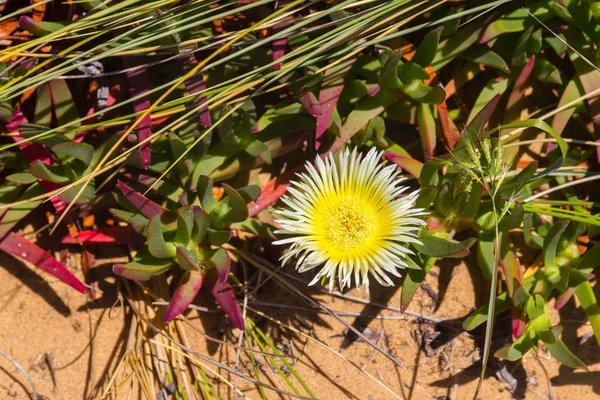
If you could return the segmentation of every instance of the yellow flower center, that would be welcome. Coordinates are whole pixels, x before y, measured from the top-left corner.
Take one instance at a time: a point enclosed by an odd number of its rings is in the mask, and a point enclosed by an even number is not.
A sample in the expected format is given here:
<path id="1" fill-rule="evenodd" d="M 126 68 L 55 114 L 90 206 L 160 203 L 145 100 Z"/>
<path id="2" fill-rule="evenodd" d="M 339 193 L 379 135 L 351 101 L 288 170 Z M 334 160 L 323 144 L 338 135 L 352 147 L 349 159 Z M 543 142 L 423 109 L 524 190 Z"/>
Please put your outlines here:
<path id="1" fill-rule="evenodd" d="M 360 206 L 361 202 L 351 198 L 344 198 L 330 208 L 327 217 L 328 235 L 332 243 L 340 250 L 352 250 L 357 248 L 366 243 L 373 236 L 375 225 L 375 218 L 368 210 Z"/>

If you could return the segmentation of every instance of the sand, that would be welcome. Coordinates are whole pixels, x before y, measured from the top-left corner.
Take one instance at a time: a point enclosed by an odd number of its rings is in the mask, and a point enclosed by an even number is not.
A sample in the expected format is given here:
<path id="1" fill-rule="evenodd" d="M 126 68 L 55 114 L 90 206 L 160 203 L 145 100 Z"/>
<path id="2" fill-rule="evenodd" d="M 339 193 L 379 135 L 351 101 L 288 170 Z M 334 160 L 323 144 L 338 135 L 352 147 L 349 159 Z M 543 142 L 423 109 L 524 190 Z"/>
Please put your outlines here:
<path id="1" fill-rule="evenodd" d="M 477 362 L 480 358 L 477 342 L 480 332 L 471 335 L 462 331 L 457 324 L 439 328 L 407 316 L 396 311 L 384 310 L 324 294 L 313 294 L 332 310 L 377 315 L 379 319 L 360 319 L 356 325 L 369 338 L 400 361 L 407 369 L 402 369 L 360 340 L 341 346 L 349 341 L 342 324 L 329 315 L 312 311 L 284 308 L 280 306 L 311 307 L 271 281 L 248 303 L 251 309 L 260 311 L 303 333 L 296 333 L 291 328 L 279 328 L 248 309 L 248 313 L 281 349 L 293 355 L 293 366 L 319 399 L 471 399 L 474 392 L 480 367 Z M 96 273 L 105 292 L 93 302 L 48 276 L 3 254 L 0 258 L 0 349 L 9 355 L 27 371 L 41 399 L 92 399 L 101 394 L 121 357 L 130 326 L 128 313 L 119 308 L 110 309 L 116 300 L 115 279 L 109 272 L 109 265 L 102 265 Z M 493 361 L 478 398 L 485 399 L 548 399 L 550 381 L 553 399 L 600 399 L 600 363 L 597 346 L 593 337 L 580 344 L 589 334 L 590 328 L 584 321 L 583 313 L 571 302 L 560 314 L 553 312 L 553 323 L 564 322 L 563 337 L 569 346 L 589 367 L 589 372 L 562 367 L 541 347 L 538 357 L 528 353 L 520 363 L 505 363 L 509 374 L 503 383 L 495 376 L 499 366 Z M 477 297 L 484 299 L 488 284 L 478 274 L 472 257 L 463 262 L 444 262 L 427 277 L 428 290 L 419 289 L 409 309 L 436 318 L 459 321 L 474 308 Z M 0 357 L 0 399 L 31 399 L 31 388 L 21 373 L 5 357 Z M 234 342 L 239 334 L 220 314 L 191 311 L 186 317 L 200 331 Z M 230 365 L 235 365 L 235 352 L 207 342 L 200 333 L 187 329 L 192 348 Z M 371 300 L 398 308 L 400 289 L 373 286 Z M 238 380 L 237 385 L 248 399 L 260 398 L 254 386 Z M 216 384 L 222 399 L 235 398 L 230 387 Z M 498 332 L 509 331 L 509 322 L 505 318 L 498 321 Z M 215 309 L 209 297 L 202 296 L 197 304 Z M 259 360 L 260 367 L 277 384 L 266 363 Z M 240 370 L 251 373 L 251 364 L 242 361 Z M 367 295 L 351 290 L 345 294 L 367 299 Z M 307 339 L 307 335 L 327 343 L 327 348 Z M 436 337 L 429 346 L 419 346 L 418 342 Z M 516 392 L 511 393 L 511 377 L 516 378 Z M 344 320 L 354 324 L 355 316 L 344 316 Z M 268 398 L 287 398 L 268 392 Z M 124 391 L 115 398 L 127 398 Z M 281 305 L 274 308 L 264 303 Z"/>

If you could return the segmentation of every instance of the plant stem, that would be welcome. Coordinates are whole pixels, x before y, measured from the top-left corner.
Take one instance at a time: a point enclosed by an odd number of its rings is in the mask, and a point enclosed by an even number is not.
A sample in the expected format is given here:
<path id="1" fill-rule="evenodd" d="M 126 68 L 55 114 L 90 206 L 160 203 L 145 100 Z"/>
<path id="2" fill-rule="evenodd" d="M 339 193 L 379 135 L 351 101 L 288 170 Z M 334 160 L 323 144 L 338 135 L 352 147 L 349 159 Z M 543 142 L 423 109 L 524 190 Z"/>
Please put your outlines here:
<path id="1" fill-rule="evenodd" d="M 475 400 L 477 399 L 485 374 L 487 365 L 489 358 L 489 354 L 491 346 L 491 342 L 493 331 L 495 312 L 495 306 L 497 287 L 497 280 L 500 252 L 499 243 L 498 216 L 495 199 L 496 198 L 492 197 L 492 206 L 494 215 L 495 231 L 495 244 L 494 249 L 495 253 L 490 292 L 490 298 L 488 306 L 488 312 L 486 324 L 485 339 L 481 373 L 473 398 Z"/>

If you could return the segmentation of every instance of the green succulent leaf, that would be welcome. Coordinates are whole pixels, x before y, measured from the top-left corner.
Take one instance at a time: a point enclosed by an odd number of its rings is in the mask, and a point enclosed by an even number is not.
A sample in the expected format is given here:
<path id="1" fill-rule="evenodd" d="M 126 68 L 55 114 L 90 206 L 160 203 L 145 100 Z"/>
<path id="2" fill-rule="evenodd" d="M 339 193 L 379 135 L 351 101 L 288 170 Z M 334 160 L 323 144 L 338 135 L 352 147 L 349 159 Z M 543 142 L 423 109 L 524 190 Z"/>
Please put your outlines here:
<path id="1" fill-rule="evenodd" d="M 187 245 L 192 237 L 192 233 L 194 224 L 194 214 L 193 210 L 191 206 L 184 206 L 177 210 L 177 225 L 175 238 L 178 244 Z"/>
<path id="2" fill-rule="evenodd" d="M 512 295 L 511 300 L 514 306 L 521 311 L 524 312 L 526 311 L 526 306 L 531 296 L 530 295 L 523 285 L 521 285 L 517 278 L 513 278 L 513 291 Z"/>
<path id="3" fill-rule="evenodd" d="M 498 228 L 501 231 L 506 231 L 517 228 L 521 225 L 524 215 L 524 211 L 523 207 L 521 203 L 517 201 L 513 205 L 510 211 L 499 221 Z"/>
<path id="4" fill-rule="evenodd" d="M 39 21 L 32 18 L 28 16 L 23 16 L 19 21 L 19 26 L 23 29 L 28 31 L 32 33 L 38 37 L 42 37 L 65 27 L 67 22 L 55 22 Z"/>
<path id="5" fill-rule="evenodd" d="M 525 8 L 519 8 L 512 12 L 506 14 L 501 17 L 488 26 L 483 33 L 480 42 L 485 43 L 502 34 L 509 33 L 519 32 L 537 23 L 536 19 L 530 15 L 532 14 L 542 22 L 547 20 L 554 15 L 550 8 L 547 1 L 543 0 L 536 2 Z"/>
<path id="6" fill-rule="evenodd" d="M 438 44 L 440 39 L 440 35 L 442 31 L 442 26 L 427 33 L 421 42 L 414 55 L 410 61 L 424 68 L 430 65 L 435 57 L 438 48 Z"/>
<path id="7" fill-rule="evenodd" d="M 532 74 L 535 78 L 541 81 L 558 85 L 562 85 L 562 78 L 559 69 L 553 64 L 546 60 L 541 57 L 536 58 Z"/>
<path id="8" fill-rule="evenodd" d="M 432 112 L 431 106 L 422 103 L 417 106 L 417 118 L 419 131 L 424 154 L 426 160 L 433 158 L 437 142 L 436 125 L 435 119 Z"/>
<path id="9" fill-rule="evenodd" d="M 19 172 L 11 174 L 7 176 L 6 175 L 6 180 L 13 183 L 27 185 L 35 182 L 39 179 L 38 178 L 29 172 L 25 171 L 21 172 Z"/>
<path id="10" fill-rule="evenodd" d="M 534 249 L 543 249 L 544 238 L 542 236 L 538 235 L 534 227 L 534 221 L 535 215 L 531 213 L 526 213 L 524 217 L 523 222 L 524 237 L 526 244 L 530 247 Z"/>
<path id="11" fill-rule="evenodd" d="M 141 234 L 145 235 L 147 225 L 149 220 L 140 214 L 122 210 L 116 209 L 109 209 L 110 213 L 117 218 L 128 223 L 133 227 L 135 231 Z"/>
<path id="12" fill-rule="evenodd" d="M 451 215 L 453 211 L 454 201 L 454 192 L 451 187 L 450 188 L 451 183 L 447 182 L 443 184 L 434 200 L 434 205 L 435 210 L 445 216 Z"/>
<path id="13" fill-rule="evenodd" d="M 173 132 L 169 132 L 167 136 L 169 140 L 171 151 L 176 159 L 183 155 L 187 149 L 187 147 L 183 140 L 177 135 Z"/>
<path id="14" fill-rule="evenodd" d="M 18 201 L 25 201 L 23 205 L 9 208 L 0 218 L 0 238 L 4 237 L 9 231 L 27 215 L 38 206 L 41 204 L 42 200 L 30 200 L 32 199 L 45 193 L 45 192 L 40 183 L 36 182 L 25 189 L 15 200 Z M 14 188 L 11 188 L 11 194 L 15 192 Z"/>
<path id="15" fill-rule="evenodd" d="M 83 162 L 87 166 L 91 166 L 92 159 L 94 154 L 94 147 L 88 144 L 83 143 L 69 142 L 64 142 L 53 146 L 52 150 L 60 159 L 64 161 L 70 158 L 74 158 Z"/>
<path id="16" fill-rule="evenodd" d="M 432 268 L 436 261 L 436 257 L 420 257 L 419 261 L 421 265 L 420 265 L 409 259 L 407 259 L 407 264 L 409 264 L 409 268 L 402 286 L 401 301 L 401 309 L 402 311 L 406 310 L 416 291 Z"/>
<path id="17" fill-rule="evenodd" d="M 474 329 L 488 320 L 488 305 L 486 304 L 479 308 L 470 314 L 465 320 L 462 325 L 463 329 L 468 330 Z M 511 300 L 508 296 L 508 292 L 504 292 L 496 297 L 496 301 L 495 314 L 497 315 L 504 312 L 509 310 L 511 305 Z"/>
<path id="18" fill-rule="evenodd" d="M 214 196 L 212 191 L 213 185 L 213 181 L 210 177 L 206 176 L 200 176 L 197 186 L 197 190 L 200 201 L 203 208 L 209 215 L 217 204 L 217 202 Z"/>
<path id="19" fill-rule="evenodd" d="M 249 185 L 244 187 L 237 189 L 237 191 L 242 197 L 246 203 L 249 203 L 256 200 L 259 197 L 260 193 L 260 186 L 256 185 Z"/>
<path id="20" fill-rule="evenodd" d="M 217 230 L 209 228 L 207 231 L 207 235 L 209 240 L 212 245 L 216 246 L 220 246 L 228 242 L 231 237 L 231 232 L 227 230 Z"/>
<path id="21" fill-rule="evenodd" d="M 482 29 L 481 25 L 477 24 L 467 24 L 465 27 L 443 41 L 438 46 L 437 51 L 435 56 L 431 63 L 434 70 L 438 71 L 457 57 L 477 42 Z"/>
<path id="22" fill-rule="evenodd" d="M 553 357 L 557 359 L 561 364 L 566 365 L 572 368 L 579 368 L 587 370 L 587 368 L 583 362 L 570 351 L 562 340 L 558 339 L 562 328 L 558 327 L 554 327 L 549 331 L 550 335 L 547 336 L 546 340 L 543 340 L 546 347 Z"/>
<path id="23" fill-rule="evenodd" d="M 200 243 L 206 234 L 207 230 L 210 225 L 210 220 L 207 214 L 198 206 L 192 206 L 194 222 L 191 237 L 192 242 L 198 244 Z"/>
<path id="24" fill-rule="evenodd" d="M 126 264 L 115 264 L 113 267 L 113 272 L 117 275 L 121 276 L 125 278 L 137 281 L 146 281 L 167 271 L 172 264 L 172 260 L 162 259 L 158 259 L 151 256 L 146 251 L 142 252 L 135 260 Z"/>
<path id="25" fill-rule="evenodd" d="M 463 53 L 463 56 L 465 59 L 478 64 L 482 64 L 490 67 L 495 68 L 505 73 L 511 72 L 503 58 L 488 47 L 484 45 L 480 45 L 478 46 L 473 46 Z"/>
<path id="26" fill-rule="evenodd" d="M 419 192 L 419 194 L 415 204 L 415 208 L 422 208 L 428 210 L 431 204 L 438 193 L 438 188 L 434 186 L 424 186 Z"/>
<path id="27" fill-rule="evenodd" d="M 76 179 L 76 176 L 72 170 L 68 165 L 48 165 L 44 164 L 41 160 L 37 160 L 31 164 L 30 171 L 32 175 L 39 179 L 45 180 L 51 182 L 61 184 L 67 183 Z"/>
<path id="28" fill-rule="evenodd" d="M 489 279 L 492 275 L 492 271 L 494 270 L 496 249 L 495 248 L 495 243 L 496 237 L 495 230 L 483 230 L 478 232 L 477 253 L 477 257 L 479 266 L 484 276 Z M 502 242 L 501 235 L 500 235 L 499 241 Z"/>
<path id="29" fill-rule="evenodd" d="M 511 361 L 516 361 L 522 358 L 526 353 L 535 348 L 537 344 L 537 340 L 534 341 L 531 335 L 531 332 L 526 332 L 525 334 L 518 338 L 515 342 L 510 345 L 507 345 L 497 350 L 494 354 L 495 357 L 506 360 Z"/>
<path id="30" fill-rule="evenodd" d="M 514 293 L 520 286 L 520 284 L 516 285 L 515 286 L 515 282 L 519 283 L 522 279 L 522 269 L 517 256 L 512 250 L 508 250 L 503 256 L 502 260 L 500 260 L 500 265 L 504 273 L 505 280 L 508 291 L 511 298 L 514 298 Z"/>
<path id="31" fill-rule="evenodd" d="M 218 277 L 221 281 L 227 281 L 228 278 L 231 260 L 229 255 L 227 251 L 223 249 L 216 249 L 205 253 L 205 259 L 199 262 L 207 268 L 213 268 L 216 270 Z"/>
<path id="32" fill-rule="evenodd" d="M 575 295 L 592 326 L 596 340 L 600 345 L 600 307 L 591 284 L 587 281 L 584 281 L 576 288 Z"/>
<path id="33" fill-rule="evenodd" d="M 596 244 L 585 252 L 585 254 L 577 261 L 576 268 L 581 271 L 590 274 L 600 265 L 600 242 L 596 242 Z"/>
<path id="34" fill-rule="evenodd" d="M 559 265 L 557 264 L 556 257 L 557 250 L 563 233 L 571 222 L 568 220 L 561 220 L 555 223 L 544 239 L 543 253 L 544 267 L 549 280 L 553 283 L 558 283 L 561 277 Z"/>
<path id="35" fill-rule="evenodd" d="M 481 111 L 485 111 L 486 106 L 492 102 L 498 103 L 501 95 L 507 91 L 510 83 L 510 79 L 504 79 L 500 80 L 492 80 L 488 81 L 479 94 L 473 106 L 467 119 L 468 123 L 467 131 L 469 134 L 478 133 L 476 129 L 470 129 L 472 122 L 476 122 L 474 126 L 481 126 L 479 119 L 477 122 L 475 119 Z M 484 120 L 486 124 L 492 114 L 489 114 L 488 120 Z"/>
<path id="36" fill-rule="evenodd" d="M 227 195 L 227 198 L 231 207 L 231 211 L 228 217 L 230 223 L 241 222 L 248 218 L 248 208 L 244 199 L 238 192 L 227 184 L 223 184 L 223 187 Z"/>
<path id="37" fill-rule="evenodd" d="M 162 230 L 162 225 L 160 220 L 160 216 L 155 216 L 148 223 L 146 232 L 148 248 L 149 252 L 156 258 L 176 258 L 176 246 L 172 243 L 167 243 L 164 238 Z"/>
<path id="38" fill-rule="evenodd" d="M 458 212 L 458 217 L 465 219 L 470 220 L 474 219 L 478 212 L 481 204 L 482 190 L 481 184 L 477 182 L 473 182 L 470 191 L 468 200 L 464 207 Z"/>
<path id="39" fill-rule="evenodd" d="M 413 63 L 404 63 L 402 60 L 402 53 L 398 52 L 387 60 L 380 74 L 379 81 L 381 87 L 389 89 L 399 89 L 418 102 L 432 104 L 438 104 L 442 103 L 445 97 L 445 93 L 443 89 L 439 87 L 429 87 L 422 81 L 429 79 L 429 73 L 424 69 L 418 65 Z"/>
<path id="40" fill-rule="evenodd" d="M 418 238 L 422 243 L 422 245 L 415 245 L 416 249 L 422 254 L 431 257 L 444 258 L 442 257 L 459 258 L 467 256 L 470 252 L 469 248 L 475 243 L 476 239 L 468 239 L 462 242 L 459 242 L 455 240 L 434 235 L 425 229 L 421 229 Z"/>
<path id="41" fill-rule="evenodd" d="M 199 256 L 198 256 L 197 252 L 188 249 L 182 246 L 177 246 L 176 253 L 177 262 L 182 269 L 192 271 L 198 271 L 200 268 Z"/>
<path id="42" fill-rule="evenodd" d="M 550 328 L 550 321 L 547 308 L 546 303 L 543 297 L 538 294 L 535 294 L 529 298 L 526 307 L 526 313 L 530 320 L 534 320 L 538 319 L 539 322 L 536 325 L 537 330 Z"/>
<path id="43" fill-rule="evenodd" d="M 83 204 L 87 204 L 92 202 L 95 198 L 95 181 L 90 181 L 83 189 L 82 193 L 79 193 L 84 183 L 75 186 L 59 194 L 58 197 L 62 200 L 68 203 Z"/>

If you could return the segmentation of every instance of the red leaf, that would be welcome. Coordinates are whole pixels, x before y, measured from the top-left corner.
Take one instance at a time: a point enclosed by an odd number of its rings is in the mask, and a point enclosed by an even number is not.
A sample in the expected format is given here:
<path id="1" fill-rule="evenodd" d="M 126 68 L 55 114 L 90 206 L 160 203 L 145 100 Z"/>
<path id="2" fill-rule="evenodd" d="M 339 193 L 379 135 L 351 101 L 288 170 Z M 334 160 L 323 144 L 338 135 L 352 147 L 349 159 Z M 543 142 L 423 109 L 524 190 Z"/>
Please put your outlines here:
<path id="1" fill-rule="evenodd" d="M 106 108 L 113 106 L 117 101 L 116 97 L 120 89 L 119 84 L 114 86 L 110 87 L 108 96 L 106 100 Z M 88 130 L 81 130 L 77 132 L 74 142 L 81 142 L 89 132 Z M 99 106 L 96 101 L 90 108 L 85 116 L 89 116 L 99 111 Z M 90 125 L 98 122 L 98 117 L 90 118 L 84 122 L 84 125 Z"/>
<path id="2" fill-rule="evenodd" d="M 316 138 L 319 139 L 328 128 L 337 103 L 344 88 L 344 76 L 352 66 L 357 59 L 354 58 L 325 71 L 323 82 L 319 96 L 320 114 L 316 116 Z M 372 94 L 368 93 L 371 98 L 376 92 Z"/>
<path id="3" fill-rule="evenodd" d="M 433 159 L 437 142 L 436 123 L 431 110 L 430 105 L 422 103 L 417 105 L 417 114 L 418 128 L 422 144 L 425 162 L 431 159 Z"/>
<path id="4" fill-rule="evenodd" d="M 143 244 L 145 241 L 143 236 L 139 234 L 129 227 L 118 227 L 111 227 L 94 230 L 89 230 L 78 232 L 76 237 L 69 234 L 62 238 L 61 243 L 68 244 L 85 244 L 83 243 L 92 244 Z"/>
<path id="5" fill-rule="evenodd" d="M 28 262 L 59 279 L 81 293 L 85 293 L 89 291 L 84 284 L 78 279 L 62 264 L 39 247 L 15 233 L 11 232 L 0 242 L 0 249 L 20 259 Z"/>
<path id="6" fill-rule="evenodd" d="M 373 97 L 374 96 L 379 92 L 381 88 L 379 85 L 380 84 L 367 84 L 367 93 L 369 97 Z"/>
<path id="7" fill-rule="evenodd" d="M 138 70 L 130 71 L 126 73 L 128 79 L 130 96 L 133 98 L 141 95 L 142 96 L 132 102 L 135 112 L 139 113 L 147 110 L 151 106 L 150 97 L 148 93 L 149 89 L 148 75 L 146 69 L 140 69 Z M 151 136 L 151 117 L 148 113 L 137 126 L 136 130 L 139 143 L 147 139 Z M 140 147 L 141 158 L 143 167 L 147 169 L 149 167 L 151 158 L 150 143 L 147 142 Z"/>
<path id="8" fill-rule="evenodd" d="M 281 38 L 274 41 L 272 45 L 272 60 L 275 61 L 284 56 L 288 41 L 288 37 L 286 36 Z M 291 25 L 291 22 L 288 21 L 294 17 L 291 15 L 287 17 L 280 23 L 275 25 L 272 30 L 273 34 L 280 31 L 285 29 Z M 278 63 L 273 66 L 273 70 L 279 70 L 281 67 L 281 63 Z"/>
<path id="9" fill-rule="evenodd" d="M 504 119 L 505 123 L 511 122 L 519 120 L 520 115 L 525 99 L 525 91 L 527 87 L 526 84 L 533 70 L 535 60 L 535 56 L 532 56 L 525 65 L 515 82 L 507 103 Z"/>
<path id="10" fill-rule="evenodd" d="M 562 295 L 560 295 L 556 301 L 554 308 L 558 310 L 565 306 L 575 293 L 579 287 L 579 285 L 578 285 L 574 287 L 568 287 Z M 594 278 L 594 275 L 590 275 L 585 279 L 590 280 Z"/>
<path id="11" fill-rule="evenodd" d="M 382 113 L 388 107 L 396 101 L 398 97 L 397 91 L 387 90 L 382 90 L 372 97 L 367 97 L 360 100 L 354 110 L 350 112 L 339 132 L 339 137 L 336 138 L 329 151 L 335 153 L 342 149 L 351 138 L 368 124 L 370 120 Z"/>
<path id="12" fill-rule="evenodd" d="M 564 33 L 568 43 L 580 52 L 569 51 L 569 55 L 576 72 L 575 76 L 580 82 L 585 93 L 589 94 L 598 89 L 598 83 L 600 80 L 600 73 L 595 65 L 590 65 L 588 60 L 595 60 L 596 54 L 593 46 L 589 46 L 587 41 L 579 29 L 567 28 Z M 596 96 L 587 99 L 592 125 L 596 139 L 596 142 L 600 142 L 600 123 L 598 122 L 600 118 L 600 99 Z M 597 160 L 600 161 L 600 147 L 596 147 Z"/>
<path id="13" fill-rule="evenodd" d="M 496 94 L 475 116 L 468 125 L 465 129 L 465 134 L 475 137 L 481 133 L 485 125 L 490 119 L 498 104 L 502 94 Z"/>
<path id="14" fill-rule="evenodd" d="M 442 132 L 445 145 L 451 150 L 454 150 L 454 146 L 460 139 L 460 133 L 453 129 L 451 125 L 452 123 L 449 117 L 448 112 L 446 101 L 445 101 L 440 104 L 435 106 L 438 111 L 440 122 L 442 128 Z"/>
<path id="15" fill-rule="evenodd" d="M 53 32 L 63 27 L 64 24 L 53 22 L 42 21 L 43 15 L 41 16 L 34 14 L 34 18 L 27 16 L 21 16 L 19 20 L 19 26 L 21 29 L 31 33 L 38 37 L 42 37 L 49 33 Z"/>
<path id="16" fill-rule="evenodd" d="M 574 294 L 577 288 L 578 287 L 574 287 L 572 288 L 567 288 L 565 292 L 557 299 L 554 308 L 557 310 L 559 310 L 567 304 Z"/>
<path id="17" fill-rule="evenodd" d="M 40 143 L 30 142 L 19 143 L 25 140 L 22 136 L 18 135 L 19 136 L 13 136 L 13 140 L 16 142 L 19 149 L 21 151 L 28 161 L 31 164 L 38 160 L 42 161 L 45 164 L 50 165 L 52 161 L 48 153 Z M 13 116 L 11 121 L 7 126 L 7 130 L 10 132 L 17 132 L 20 125 L 29 122 L 22 112 L 20 108 L 16 107 L 13 112 Z M 66 203 L 57 196 L 52 196 L 50 200 L 54 207 L 57 213 L 61 213 L 66 207 Z M 39 181 L 46 192 L 51 192 L 61 187 L 60 185 L 52 182 L 45 181 L 40 179 Z"/>
<path id="18" fill-rule="evenodd" d="M 140 212 L 144 216 L 149 219 L 151 219 L 157 215 L 161 215 L 167 212 L 167 210 L 141 194 L 137 192 L 133 189 L 121 181 L 118 181 L 118 186 L 122 192 L 127 198 Z"/>
<path id="19" fill-rule="evenodd" d="M 304 165 L 301 165 L 292 170 L 289 171 L 280 176 L 269 181 L 265 186 L 261 188 L 261 192 L 259 198 L 254 202 L 248 203 L 249 215 L 250 218 L 254 216 L 277 201 L 286 191 L 290 184 L 290 180 L 294 178 L 296 174 L 304 170 Z"/>
<path id="20" fill-rule="evenodd" d="M 19 136 L 13 136 L 14 141 L 17 143 L 20 150 L 27 159 L 30 164 L 38 160 L 39 160 L 46 164 L 50 164 L 51 160 L 49 155 L 45 149 L 41 144 L 30 141 L 31 142 L 19 143 L 25 140 L 22 136 L 18 135 Z M 20 124 L 25 124 L 29 122 L 22 112 L 20 107 L 16 107 L 13 112 L 13 116 L 11 121 L 7 126 L 7 131 L 18 133 Z"/>
<path id="21" fill-rule="evenodd" d="M 204 273 L 197 271 L 186 271 L 180 282 L 178 287 L 175 292 L 167 309 L 164 318 L 164 322 L 168 323 L 174 319 L 177 316 L 184 312 L 193 301 L 202 286 L 204 279 Z"/>
<path id="22" fill-rule="evenodd" d="M 273 51 L 272 56 L 274 62 L 285 55 L 285 49 L 287 45 L 288 40 L 287 37 L 286 37 L 273 41 Z M 281 67 L 281 63 L 278 63 L 273 66 L 274 71 L 275 70 L 279 70 Z"/>
<path id="23" fill-rule="evenodd" d="M 227 281 L 229 274 L 230 267 L 231 261 L 229 254 L 224 249 L 218 249 L 215 253 L 210 259 L 214 265 L 218 275 L 219 279 L 223 281 Z"/>
<path id="24" fill-rule="evenodd" d="M 518 339 L 524 332 L 526 327 L 526 320 L 525 315 L 518 310 L 518 309 L 513 306 L 511 309 L 511 324 L 513 336 Z"/>
<path id="25" fill-rule="evenodd" d="M 244 330 L 244 323 L 242 314 L 233 294 L 233 292 L 228 282 L 215 278 L 212 286 L 211 291 L 215 299 L 222 309 L 228 315 L 234 326 L 241 330 Z"/>
<path id="26" fill-rule="evenodd" d="M 405 171 L 414 177 L 419 179 L 423 165 L 423 163 L 413 158 L 404 156 L 389 152 L 384 153 L 388 159 L 401 167 Z"/>
<path id="27" fill-rule="evenodd" d="M 141 184 L 144 186 L 149 187 L 157 181 L 157 178 L 153 176 L 148 175 L 141 173 L 123 173 L 123 177 L 124 176 L 128 179 L 133 182 L 136 182 Z"/>
<path id="28" fill-rule="evenodd" d="M 314 94 L 309 90 L 305 86 L 302 93 L 299 97 L 299 100 L 304 107 L 311 116 L 318 118 L 321 114 L 321 108 L 318 100 Z"/>
<path id="29" fill-rule="evenodd" d="M 195 94 L 206 90 L 206 86 L 202 73 L 197 73 L 199 74 L 194 75 L 185 81 L 185 87 L 187 91 L 191 94 Z M 199 109 L 198 114 L 199 122 L 202 127 L 207 128 L 212 125 L 211 118 L 208 106 L 206 106 Z M 194 97 L 193 101 L 195 106 L 197 107 L 206 102 L 207 98 L 204 96 L 202 97 Z M 190 66 L 194 66 L 196 64 L 196 60 L 192 55 L 186 60 L 185 64 Z"/>
<path id="30" fill-rule="evenodd" d="M 317 116 L 316 127 L 316 138 L 320 138 L 328 128 L 337 103 L 344 87 L 343 83 L 340 85 L 323 89 L 319 95 L 319 101 L 321 108 L 321 114 Z"/>
<path id="31" fill-rule="evenodd" d="M 258 200 L 248 203 L 249 218 L 251 218 L 263 210 L 276 202 L 287 190 L 291 183 L 290 182 L 297 174 L 303 172 L 306 166 L 302 164 L 278 177 L 270 180 L 268 183 L 261 188 L 260 194 Z M 329 152 L 320 155 L 321 159 L 329 156 Z"/>

